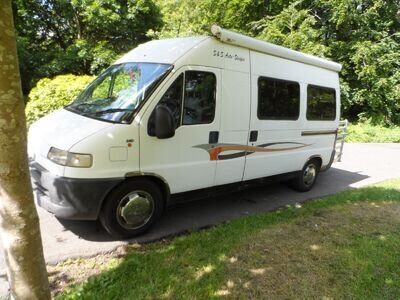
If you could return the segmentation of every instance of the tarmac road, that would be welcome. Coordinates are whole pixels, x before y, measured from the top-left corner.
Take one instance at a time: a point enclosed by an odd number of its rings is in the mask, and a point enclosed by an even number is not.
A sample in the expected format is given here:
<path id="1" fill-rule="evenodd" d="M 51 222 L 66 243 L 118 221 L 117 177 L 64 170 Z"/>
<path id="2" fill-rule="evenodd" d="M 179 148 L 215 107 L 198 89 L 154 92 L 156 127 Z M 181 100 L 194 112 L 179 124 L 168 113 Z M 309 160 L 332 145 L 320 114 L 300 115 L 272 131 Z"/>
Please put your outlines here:
<path id="1" fill-rule="evenodd" d="M 42 209 L 38 208 L 42 233 L 44 252 L 47 263 L 54 264 L 65 259 L 81 256 L 87 257 L 102 253 L 110 252 L 118 246 L 130 243 L 147 243 L 170 236 L 210 226 L 243 216 L 257 213 L 270 211 L 286 205 L 304 201 L 336 193 L 348 189 L 360 187 L 392 178 L 400 177 L 400 144 L 345 144 L 342 162 L 335 163 L 329 171 L 321 173 L 315 186 L 310 192 L 304 193 L 295 192 L 282 183 L 268 185 L 239 192 L 222 197 L 212 198 L 178 205 L 167 209 L 160 221 L 147 233 L 140 237 L 126 241 L 117 241 L 110 238 L 97 222 L 81 221 L 65 221 L 59 220 Z M 5 266 L 2 246 L 0 240 L 0 298 L 6 290 Z"/>

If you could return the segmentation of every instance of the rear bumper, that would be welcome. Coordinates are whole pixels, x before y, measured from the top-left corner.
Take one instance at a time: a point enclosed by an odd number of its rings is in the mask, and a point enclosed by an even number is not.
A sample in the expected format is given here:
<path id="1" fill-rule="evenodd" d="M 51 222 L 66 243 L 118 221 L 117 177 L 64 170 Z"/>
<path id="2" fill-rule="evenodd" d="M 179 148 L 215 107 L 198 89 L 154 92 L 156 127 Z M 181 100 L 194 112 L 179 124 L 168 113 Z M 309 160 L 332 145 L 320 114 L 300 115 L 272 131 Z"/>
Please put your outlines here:
<path id="1" fill-rule="evenodd" d="M 35 162 L 30 162 L 30 168 L 31 178 L 35 199 L 38 205 L 62 219 L 93 220 L 97 219 L 104 199 L 111 190 L 117 185 L 124 180 L 123 178 L 101 179 L 79 179 L 54 176 L 39 164 Z"/>

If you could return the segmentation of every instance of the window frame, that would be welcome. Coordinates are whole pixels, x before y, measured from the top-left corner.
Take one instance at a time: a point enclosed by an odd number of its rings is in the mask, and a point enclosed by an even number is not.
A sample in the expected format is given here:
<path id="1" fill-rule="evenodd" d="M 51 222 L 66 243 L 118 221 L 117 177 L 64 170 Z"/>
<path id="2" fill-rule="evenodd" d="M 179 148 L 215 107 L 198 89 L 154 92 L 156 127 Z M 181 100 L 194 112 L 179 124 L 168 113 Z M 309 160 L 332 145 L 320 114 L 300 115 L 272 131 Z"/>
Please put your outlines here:
<path id="1" fill-rule="evenodd" d="M 265 121 L 298 121 L 300 117 L 301 109 L 301 87 L 300 82 L 292 80 L 289 80 L 277 78 L 266 76 L 259 76 L 257 80 L 257 116 L 258 120 Z M 298 88 L 298 112 L 296 117 L 290 118 L 283 118 L 285 119 L 279 118 L 269 118 L 261 117 L 260 114 L 260 80 L 263 80 L 261 79 L 273 80 L 279 82 L 292 83 L 297 84 Z"/>
<path id="2" fill-rule="evenodd" d="M 337 105 L 337 95 L 336 88 L 312 84 L 307 84 L 306 95 L 306 109 L 305 116 L 307 121 L 325 121 L 323 122 L 330 121 L 335 121 L 337 117 L 337 110 L 338 112 Z M 309 119 L 308 114 L 309 109 L 308 111 L 309 105 L 308 107 L 309 101 L 309 89 L 310 87 L 315 88 L 319 88 L 325 90 L 333 90 L 334 92 L 334 111 L 335 109 L 334 118 L 332 119 Z"/>

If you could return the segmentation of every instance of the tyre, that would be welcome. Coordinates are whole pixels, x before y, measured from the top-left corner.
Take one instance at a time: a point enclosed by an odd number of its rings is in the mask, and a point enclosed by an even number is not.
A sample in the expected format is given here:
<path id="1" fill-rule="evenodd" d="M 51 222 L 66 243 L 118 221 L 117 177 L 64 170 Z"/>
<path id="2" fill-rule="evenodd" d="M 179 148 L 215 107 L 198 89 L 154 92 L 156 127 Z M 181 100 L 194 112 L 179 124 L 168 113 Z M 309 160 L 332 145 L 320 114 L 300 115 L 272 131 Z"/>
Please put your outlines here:
<path id="1" fill-rule="evenodd" d="M 111 236 L 118 238 L 126 238 L 139 235 L 147 231 L 162 214 L 164 207 L 164 200 L 159 187 L 151 181 L 137 179 L 139 180 L 126 181 L 111 192 L 105 200 L 99 216 L 101 224 Z"/>
<path id="2" fill-rule="evenodd" d="M 307 192 L 307 191 L 311 190 L 315 183 L 319 172 L 320 167 L 320 163 L 315 159 L 312 159 L 307 162 L 304 166 L 302 170 L 297 177 L 293 179 L 290 183 L 291 186 L 296 190 L 302 192 Z"/>

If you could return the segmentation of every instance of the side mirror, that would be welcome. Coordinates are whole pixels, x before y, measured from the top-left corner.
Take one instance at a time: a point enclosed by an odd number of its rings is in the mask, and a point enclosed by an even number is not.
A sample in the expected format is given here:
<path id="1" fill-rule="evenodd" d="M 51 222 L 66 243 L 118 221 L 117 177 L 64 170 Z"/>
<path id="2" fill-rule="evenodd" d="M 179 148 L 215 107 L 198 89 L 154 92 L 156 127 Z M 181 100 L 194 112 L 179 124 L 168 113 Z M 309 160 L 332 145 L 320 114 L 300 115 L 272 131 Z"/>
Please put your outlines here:
<path id="1" fill-rule="evenodd" d="M 156 109 L 155 110 L 155 134 L 157 138 L 161 139 L 165 139 L 173 137 L 175 134 L 175 125 L 174 118 L 170 109 L 165 105 L 160 104 L 162 105 L 157 105 Z"/>

